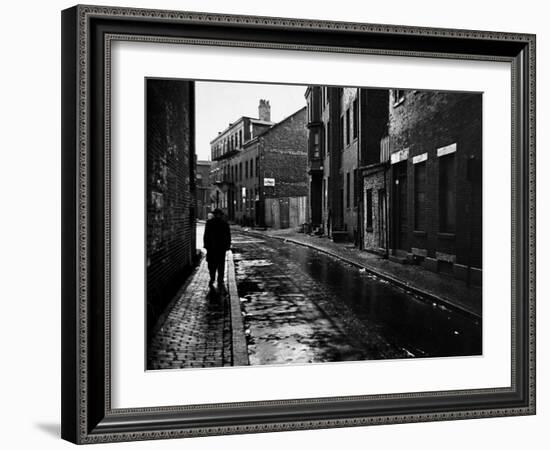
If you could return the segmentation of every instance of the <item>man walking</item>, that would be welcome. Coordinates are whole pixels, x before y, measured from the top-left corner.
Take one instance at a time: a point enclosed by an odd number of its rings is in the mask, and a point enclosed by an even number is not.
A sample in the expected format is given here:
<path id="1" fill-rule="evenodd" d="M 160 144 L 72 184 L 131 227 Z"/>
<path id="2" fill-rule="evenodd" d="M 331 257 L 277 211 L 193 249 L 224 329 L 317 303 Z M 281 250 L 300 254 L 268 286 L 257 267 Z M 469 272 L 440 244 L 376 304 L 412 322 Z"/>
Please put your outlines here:
<path id="1" fill-rule="evenodd" d="M 219 288 L 223 290 L 224 282 L 225 252 L 231 248 L 231 237 L 229 224 L 223 219 L 223 211 L 220 209 L 215 209 L 213 212 L 214 217 L 206 222 L 204 237 L 204 248 L 208 251 L 206 255 L 210 277 L 209 285 L 212 290 L 217 273 L 217 280 Z"/>

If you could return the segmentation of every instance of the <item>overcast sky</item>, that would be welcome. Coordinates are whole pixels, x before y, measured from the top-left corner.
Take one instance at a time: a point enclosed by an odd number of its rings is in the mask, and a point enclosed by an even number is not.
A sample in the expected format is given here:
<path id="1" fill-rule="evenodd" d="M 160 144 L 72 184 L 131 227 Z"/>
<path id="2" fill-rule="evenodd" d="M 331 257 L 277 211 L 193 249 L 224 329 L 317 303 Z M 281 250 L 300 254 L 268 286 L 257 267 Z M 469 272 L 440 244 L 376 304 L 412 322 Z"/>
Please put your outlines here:
<path id="1" fill-rule="evenodd" d="M 210 160 L 210 141 L 216 137 L 219 131 L 223 131 L 230 123 L 235 121 L 242 116 L 258 118 L 258 106 L 260 98 L 269 100 L 271 107 L 271 118 L 272 122 L 278 122 L 295 112 L 306 105 L 304 94 L 307 86 L 222 82 L 217 82 L 196 82 L 195 89 L 196 115 L 196 152 L 199 160 Z"/>

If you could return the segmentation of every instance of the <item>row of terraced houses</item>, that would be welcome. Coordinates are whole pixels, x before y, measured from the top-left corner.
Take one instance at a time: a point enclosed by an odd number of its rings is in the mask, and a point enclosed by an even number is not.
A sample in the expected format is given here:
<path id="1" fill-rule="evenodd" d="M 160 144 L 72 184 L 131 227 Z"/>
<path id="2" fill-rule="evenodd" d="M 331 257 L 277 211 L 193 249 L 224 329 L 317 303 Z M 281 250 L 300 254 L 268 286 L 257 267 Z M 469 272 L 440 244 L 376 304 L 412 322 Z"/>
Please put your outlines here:
<path id="1" fill-rule="evenodd" d="M 390 89 L 369 89 L 311 86 L 306 91 L 308 118 L 308 155 L 309 215 L 313 228 L 335 240 L 352 241 L 362 249 L 383 254 L 396 261 L 421 265 L 432 271 L 443 272 L 474 283 L 481 283 L 482 237 L 482 94 Z"/>
<path id="2" fill-rule="evenodd" d="M 334 240 L 352 242 L 361 249 L 382 254 L 395 261 L 421 265 L 432 271 L 441 272 L 475 283 L 481 283 L 482 243 L 481 191 L 482 171 L 482 94 L 476 93 L 310 86 L 305 91 L 306 106 L 278 123 L 271 122 L 269 101 L 260 100 L 258 118 L 240 117 L 211 140 L 212 167 L 211 178 L 215 186 L 212 204 L 225 210 L 230 221 L 246 225 L 278 228 L 301 227 Z"/>
<path id="3" fill-rule="evenodd" d="M 214 206 L 223 210 L 230 221 L 244 225 L 278 228 L 298 227 L 308 221 L 307 212 L 307 138 L 306 107 L 301 108 L 277 123 L 271 121 L 271 108 L 268 100 L 261 99 L 258 108 L 258 118 L 241 117 L 231 123 L 211 141 L 211 154 L 212 158 L 211 179 L 215 187 L 213 202 Z"/>

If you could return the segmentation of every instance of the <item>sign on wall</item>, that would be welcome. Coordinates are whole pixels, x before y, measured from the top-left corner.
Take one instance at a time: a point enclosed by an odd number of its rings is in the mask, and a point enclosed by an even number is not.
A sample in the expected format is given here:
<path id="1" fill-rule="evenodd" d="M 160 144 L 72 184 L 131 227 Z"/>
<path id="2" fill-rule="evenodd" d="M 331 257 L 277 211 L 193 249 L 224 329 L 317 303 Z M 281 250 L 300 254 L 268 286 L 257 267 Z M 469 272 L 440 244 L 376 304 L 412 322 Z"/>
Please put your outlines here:
<path id="1" fill-rule="evenodd" d="M 265 187 L 274 187 L 275 185 L 275 178 L 264 178 L 264 183 L 263 183 Z"/>

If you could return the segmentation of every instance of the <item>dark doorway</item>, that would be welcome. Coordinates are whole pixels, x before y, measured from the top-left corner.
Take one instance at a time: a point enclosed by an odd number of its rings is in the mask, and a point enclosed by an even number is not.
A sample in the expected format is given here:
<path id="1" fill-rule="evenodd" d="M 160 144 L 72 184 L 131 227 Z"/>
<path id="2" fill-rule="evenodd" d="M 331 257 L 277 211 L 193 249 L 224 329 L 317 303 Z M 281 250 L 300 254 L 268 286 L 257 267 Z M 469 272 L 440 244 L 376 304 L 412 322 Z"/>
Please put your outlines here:
<path id="1" fill-rule="evenodd" d="M 386 215 L 387 211 L 386 200 L 386 196 L 385 189 L 378 189 L 378 211 L 377 215 L 378 229 L 378 247 L 381 248 L 386 249 Z"/>
<path id="2" fill-rule="evenodd" d="M 394 248 L 398 249 L 407 250 L 409 249 L 408 235 L 408 222 L 407 199 L 407 162 L 403 161 L 394 165 L 394 209 L 393 213 L 394 233 Z"/>
<path id="3" fill-rule="evenodd" d="M 317 227 L 321 225 L 322 219 L 322 174 L 312 174 L 311 177 L 310 202 L 311 214 L 311 222 L 313 227 Z"/>

